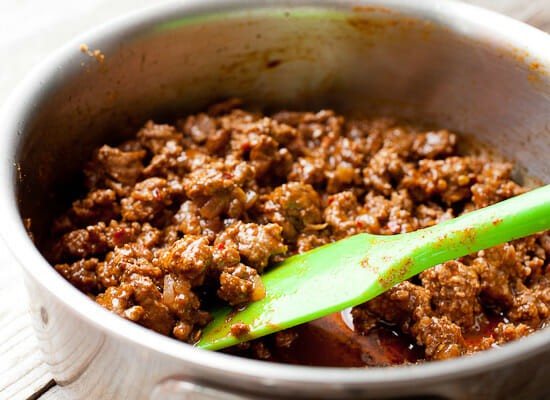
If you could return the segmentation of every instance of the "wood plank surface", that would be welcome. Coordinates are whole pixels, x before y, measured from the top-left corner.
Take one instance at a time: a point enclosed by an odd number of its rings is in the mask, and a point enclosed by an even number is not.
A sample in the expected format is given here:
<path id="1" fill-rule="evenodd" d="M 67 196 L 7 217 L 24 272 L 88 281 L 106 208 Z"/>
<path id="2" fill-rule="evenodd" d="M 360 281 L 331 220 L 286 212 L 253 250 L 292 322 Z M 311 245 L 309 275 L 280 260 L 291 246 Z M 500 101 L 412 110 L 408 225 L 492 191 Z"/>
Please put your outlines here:
<path id="1" fill-rule="evenodd" d="M 0 352 L 0 399 L 25 399 L 30 398 L 49 384 L 53 379 L 47 367 L 42 361 L 28 311 L 28 299 L 24 288 L 20 270 L 2 242 L 0 242 Z"/>
<path id="2" fill-rule="evenodd" d="M 0 27 L 0 53 L 11 55 L 2 61 L 0 68 L 0 106 L 10 91 L 29 69 L 52 50 L 76 34 L 107 19 L 137 8 L 155 3 L 151 0 L 118 0 L 114 2 L 106 0 L 89 0 L 77 2 L 66 0 L 30 0 L 24 1 L 9 0 L 0 3 L 0 17 L 3 21 Z M 50 374 L 47 365 L 42 362 L 28 311 L 28 300 L 18 265 L 13 259 L 2 242 L 0 242 L 0 399 L 24 400 L 29 399 L 58 400 L 62 398 L 62 393 Z M 518 17 L 544 30 L 550 31 L 550 0 L 465 0 L 471 3 L 478 3 Z"/>
<path id="3" fill-rule="evenodd" d="M 43 393 L 39 395 L 36 399 L 45 400 L 65 400 L 66 398 L 62 390 L 59 386 L 53 386 Z M 29 399 L 32 400 L 36 400 L 34 399 Z"/>

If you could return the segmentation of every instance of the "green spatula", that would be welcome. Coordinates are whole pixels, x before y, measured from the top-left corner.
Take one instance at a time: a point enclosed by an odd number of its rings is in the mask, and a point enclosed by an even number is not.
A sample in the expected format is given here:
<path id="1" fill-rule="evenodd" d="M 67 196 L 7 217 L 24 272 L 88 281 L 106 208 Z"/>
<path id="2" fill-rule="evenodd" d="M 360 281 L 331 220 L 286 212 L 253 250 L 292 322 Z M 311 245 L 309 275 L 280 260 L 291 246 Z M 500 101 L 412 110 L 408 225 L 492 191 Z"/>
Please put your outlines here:
<path id="1" fill-rule="evenodd" d="M 543 187 L 488 207 L 419 231 L 392 236 L 383 236 L 359 234 L 290 258 L 275 266 L 262 277 L 266 291 L 266 297 L 239 310 L 226 307 L 213 312 L 214 319 L 205 329 L 197 346 L 206 349 L 216 350 L 304 323 L 370 300 L 397 284 L 437 264 L 550 228 L 550 185 Z M 238 323 L 248 324 L 249 332 L 237 337 L 231 334 L 231 326 Z"/>

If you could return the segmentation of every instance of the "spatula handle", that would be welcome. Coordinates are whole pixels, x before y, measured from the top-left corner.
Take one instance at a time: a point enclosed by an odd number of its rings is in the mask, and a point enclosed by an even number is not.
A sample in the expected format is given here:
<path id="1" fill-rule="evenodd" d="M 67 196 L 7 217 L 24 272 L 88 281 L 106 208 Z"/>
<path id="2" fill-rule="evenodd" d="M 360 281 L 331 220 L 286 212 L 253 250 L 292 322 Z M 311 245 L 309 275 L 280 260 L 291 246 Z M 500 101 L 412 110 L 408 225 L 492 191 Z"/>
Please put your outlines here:
<path id="1" fill-rule="evenodd" d="M 414 232 L 408 241 L 413 248 L 407 253 L 414 261 L 409 276 L 415 275 L 430 267 L 454 258 L 464 256 L 506 242 L 533 234 L 550 228 L 550 184 L 482 209 L 471 212 L 429 228 Z"/>

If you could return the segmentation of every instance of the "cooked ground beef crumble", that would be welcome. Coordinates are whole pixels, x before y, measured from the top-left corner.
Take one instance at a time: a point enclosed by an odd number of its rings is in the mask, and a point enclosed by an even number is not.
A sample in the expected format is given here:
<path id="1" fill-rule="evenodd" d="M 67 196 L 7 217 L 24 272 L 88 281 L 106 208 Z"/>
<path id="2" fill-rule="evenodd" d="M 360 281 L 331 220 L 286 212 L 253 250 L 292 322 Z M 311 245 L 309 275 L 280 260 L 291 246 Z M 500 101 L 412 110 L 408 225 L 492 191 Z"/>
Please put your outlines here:
<path id="1" fill-rule="evenodd" d="M 85 169 L 87 193 L 54 223 L 50 258 L 58 272 L 83 292 L 109 310 L 125 318 L 190 344 L 196 341 L 211 318 L 206 310 L 215 298 L 236 307 L 262 298 L 265 293 L 260 274 L 271 264 L 297 253 L 362 232 L 387 235 L 414 231 L 522 193 L 527 190 L 511 180 L 511 164 L 457 154 L 458 136 L 446 130 L 424 130 L 386 118 L 347 119 L 329 110 L 310 112 L 279 112 L 270 116 L 243 111 L 234 100 L 212 106 L 207 112 L 186 117 L 172 125 L 159 125 L 149 120 L 134 138 L 114 147 L 105 145 L 97 149 Z M 450 358 L 485 349 L 522 337 L 545 326 L 550 319 L 550 234 L 540 233 L 436 266 L 396 286 L 384 294 L 350 311 L 356 333 L 365 336 L 385 325 L 405 336 L 421 351 L 417 361 Z M 294 328 L 263 339 L 240 345 L 231 352 L 274 361 L 277 349 L 291 348 L 304 329 Z M 245 333 L 247 326 L 236 326 L 235 335 Z"/>

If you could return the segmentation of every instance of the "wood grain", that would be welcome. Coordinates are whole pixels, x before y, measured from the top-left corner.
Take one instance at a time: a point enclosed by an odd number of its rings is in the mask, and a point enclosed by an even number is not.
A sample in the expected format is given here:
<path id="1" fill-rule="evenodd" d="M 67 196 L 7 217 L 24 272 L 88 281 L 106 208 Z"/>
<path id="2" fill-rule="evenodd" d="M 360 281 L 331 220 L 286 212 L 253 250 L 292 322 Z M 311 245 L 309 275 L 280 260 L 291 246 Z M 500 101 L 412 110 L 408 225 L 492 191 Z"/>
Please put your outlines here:
<path id="1" fill-rule="evenodd" d="M 27 400 L 33 400 L 37 399 L 44 400 L 59 400 L 66 399 L 66 397 L 63 392 L 61 388 L 59 386 L 55 386 L 55 382 L 54 381 L 54 386 L 50 388 L 42 393 L 39 394 L 38 397 L 32 398 Z"/>
<path id="2" fill-rule="evenodd" d="M 4 244 L 0 242 L 0 361 L 0 399 L 28 399 L 48 385 L 53 379 L 46 364 L 42 363 L 41 354 L 38 349 L 35 335 L 31 325 L 31 321 L 28 308 L 28 300 L 19 268 L 7 250 Z"/>

